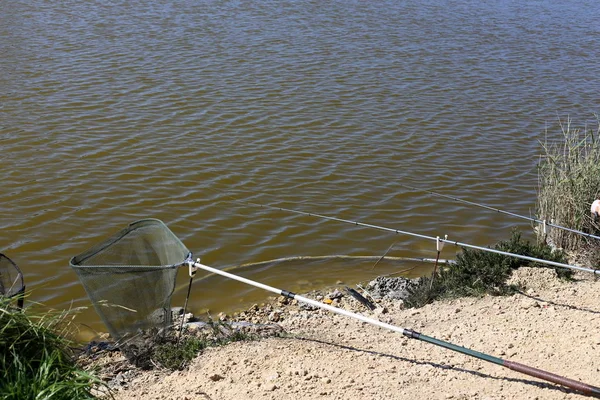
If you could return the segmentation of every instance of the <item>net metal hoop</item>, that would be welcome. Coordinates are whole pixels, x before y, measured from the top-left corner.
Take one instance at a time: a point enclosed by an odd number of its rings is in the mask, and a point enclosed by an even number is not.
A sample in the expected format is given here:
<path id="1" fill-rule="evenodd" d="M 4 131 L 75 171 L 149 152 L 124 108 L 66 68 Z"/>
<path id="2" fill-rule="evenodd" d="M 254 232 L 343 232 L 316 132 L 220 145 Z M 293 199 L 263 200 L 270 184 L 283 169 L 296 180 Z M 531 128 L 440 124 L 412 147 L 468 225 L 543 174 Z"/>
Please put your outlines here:
<path id="1" fill-rule="evenodd" d="M 120 231 L 71 259 L 69 264 L 77 274 L 96 311 L 103 321 L 112 337 L 118 341 L 128 340 L 140 332 L 155 328 L 165 328 L 171 324 L 172 319 L 170 302 L 175 286 L 178 267 L 184 264 L 189 251 L 184 245 L 163 222 L 157 219 L 144 219 L 132 223 Z"/>
<path id="2" fill-rule="evenodd" d="M 0 252 L 0 297 L 10 298 L 24 294 L 25 289 L 24 278 L 22 273 L 18 266 L 9 258 Z M 22 298 L 19 300 L 22 305 Z"/>

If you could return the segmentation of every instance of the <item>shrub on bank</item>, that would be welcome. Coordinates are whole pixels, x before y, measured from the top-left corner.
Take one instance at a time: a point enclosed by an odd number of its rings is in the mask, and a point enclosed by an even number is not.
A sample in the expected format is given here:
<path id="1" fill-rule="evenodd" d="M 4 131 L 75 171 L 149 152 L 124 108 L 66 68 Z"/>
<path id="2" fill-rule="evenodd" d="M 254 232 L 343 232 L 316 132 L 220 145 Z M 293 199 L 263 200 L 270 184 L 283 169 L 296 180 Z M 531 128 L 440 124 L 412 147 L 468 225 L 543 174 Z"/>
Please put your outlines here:
<path id="1" fill-rule="evenodd" d="M 232 328 L 228 323 L 221 321 L 215 321 L 209 319 L 206 331 L 196 335 L 184 335 L 179 342 L 175 336 L 169 336 L 156 343 L 154 349 L 152 349 L 152 358 L 156 360 L 162 367 L 173 370 L 182 370 L 203 350 L 208 347 L 221 346 L 238 341 L 255 340 L 255 336 Z"/>
<path id="2" fill-rule="evenodd" d="M 36 315 L 27 310 L 23 310 L 13 307 L 7 298 L 0 298 L 0 398 L 8 400 L 45 399 L 93 399 L 92 390 L 101 382 L 91 374 L 77 367 L 71 349 L 72 342 L 65 337 L 66 332 L 65 327 L 67 313 L 54 314 L 48 313 Z"/>
<path id="3" fill-rule="evenodd" d="M 530 266 L 541 267 L 545 265 L 517 258 L 479 250 L 464 249 L 457 255 L 456 262 L 438 271 L 431 282 L 432 277 L 424 277 L 415 285 L 408 288 L 408 296 L 405 300 L 405 304 L 409 307 L 421 307 L 435 300 L 468 296 L 480 296 L 486 294 L 503 295 L 512 293 L 515 289 L 506 283 L 514 270 L 522 266 Z M 493 249 L 561 263 L 566 262 L 566 257 L 564 252 L 553 249 L 545 243 L 532 243 L 521 238 L 521 233 L 515 230 L 509 240 L 500 242 L 493 247 Z M 554 268 L 559 277 L 568 278 L 572 277 L 572 270 L 564 268 Z"/>

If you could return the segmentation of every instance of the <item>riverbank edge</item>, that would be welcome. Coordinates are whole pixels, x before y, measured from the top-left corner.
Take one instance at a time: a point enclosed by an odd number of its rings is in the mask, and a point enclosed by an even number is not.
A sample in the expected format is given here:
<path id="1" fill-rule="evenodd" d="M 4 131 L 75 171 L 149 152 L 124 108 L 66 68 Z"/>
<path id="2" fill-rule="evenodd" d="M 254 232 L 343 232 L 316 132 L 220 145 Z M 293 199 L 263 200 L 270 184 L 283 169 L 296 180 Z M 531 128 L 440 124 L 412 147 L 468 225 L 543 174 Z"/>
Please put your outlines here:
<path id="1" fill-rule="evenodd" d="M 242 321 L 258 324 L 277 324 L 286 332 L 255 341 L 245 341 L 203 351 L 186 370 L 173 372 L 161 369 L 146 372 L 125 368 L 118 354 L 113 354 L 105 365 L 122 364 L 122 370 L 112 369 L 112 388 L 117 399 L 144 398 L 184 398 L 187 392 L 183 390 L 171 395 L 172 385 L 161 386 L 161 381 L 194 380 L 209 398 L 286 398 L 291 392 L 302 398 L 335 398 L 345 392 L 342 385 L 321 384 L 339 374 L 330 370 L 323 372 L 323 365 L 330 364 L 346 378 L 355 381 L 348 388 L 358 388 L 368 368 L 381 369 L 379 361 L 407 363 L 413 368 L 417 365 L 431 365 L 404 378 L 397 376 L 392 381 L 402 381 L 406 387 L 405 395 L 415 390 L 422 379 L 432 380 L 436 377 L 458 375 L 449 381 L 443 396 L 430 398 L 501 398 L 512 391 L 519 398 L 534 396 L 539 389 L 545 398 L 579 398 L 579 394 L 545 383 L 530 384 L 527 378 L 513 372 L 498 371 L 495 377 L 481 371 L 497 368 L 457 355 L 443 353 L 442 362 L 432 360 L 431 354 L 440 351 L 408 339 L 323 310 L 312 310 L 283 297 L 275 297 L 261 307 L 257 304 L 242 314 L 218 317 L 231 323 Z M 560 373 L 548 352 L 560 344 L 562 353 L 568 348 L 570 362 L 564 363 L 562 374 L 592 384 L 600 369 L 600 363 L 589 359 L 590 353 L 599 359 L 600 321 L 596 305 L 600 299 L 594 291 L 595 277 L 579 272 L 573 282 L 558 280 L 553 270 L 527 267 L 516 270 L 510 281 L 525 288 L 523 293 L 502 297 L 463 298 L 437 302 L 418 309 L 405 309 L 400 302 L 384 298 L 378 302 L 376 310 L 368 311 L 350 296 L 339 296 L 340 289 L 309 292 L 308 296 L 384 322 L 417 329 L 432 336 L 482 351 L 492 348 L 492 354 L 510 358 L 517 357 L 520 362 L 530 361 L 532 366 Z M 576 331 L 566 329 L 571 324 L 588 328 L 597 333 L 587 338 L 593 351 L 587 354 L 574 344 L 587 337 L 578 337 Z M 471 380 L 473 385 L 490 386 L 489 391 L 500 382 L 505 393 L 499 397 L 485 389 L 475 396 L 465 394 L 464 388 Z M 319 386 L 310 380 L 297 382 L 300 392 L 287 386 L 289 382 L 298 381 L 298 374 L 311 373 L 324 379 Z M 377 390 L 371 395 L 357 389 L 356 394 L 363 398 L 374 398 L 392 389 L 380 382 L 374 386 Z M 289 352 L 290 358 L 299 357 L 305 370 L 290 370 L 281 356 Z M 516 333 L 511 343 L 501 344 L 502 334 L 493 326 L 497 323 Z M 569 341 L 562 330 L 558 330 L 550 317 L 560 315 L 565 330 L 579 339 Z M 388 340 L 399 345 L 402 353 L 409 348 L 414 357 L 408 362 L 403 355 L 396 359 L 397 347 L 385 344 Z M 344 364 L 358 357 L 370 366 L 350 369 Z M 548 325 L 548 332 L 556 332 L 556 341 L 546 335 L 534 325 Z M 258 354 L 268 362 L 264 366 L 243 355 Z M 279 360 L 272 376 L 278 376 L 270 380 L 264 377 L 273 367 L 273 360 Z M 323 356 L 319 361 L 310 356 L 311 351 Z M 212 372 L 207 372 L 206 366 L 215 363 Z M 218 383 L 224 380 L 230 383 L 226 388 Z M 326 395 L 316 394 L 320 385 Z M 338 346 L 347 350 L 340 355 Z M 585 294 L 584 300 L 579 298 L 578 293 Z M 506 325 L 512 319 L 516 319 L 512 325 Z M 535 356 L 541 352 L 547 358 Z M 581 358 L 590 360 L 586 365 Z M 481 397 L 485 392 L 490 397 Z"/>

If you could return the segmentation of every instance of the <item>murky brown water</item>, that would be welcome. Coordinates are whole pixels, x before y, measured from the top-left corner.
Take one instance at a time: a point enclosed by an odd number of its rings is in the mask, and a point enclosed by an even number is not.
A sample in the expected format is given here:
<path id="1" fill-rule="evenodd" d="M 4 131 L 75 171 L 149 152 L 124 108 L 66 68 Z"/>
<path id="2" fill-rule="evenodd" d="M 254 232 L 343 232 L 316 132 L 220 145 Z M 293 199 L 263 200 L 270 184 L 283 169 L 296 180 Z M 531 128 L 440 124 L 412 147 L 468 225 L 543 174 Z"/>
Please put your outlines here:
<path id="1" fill-rule="evenodd" d="M 531 231 L 527 223 L 450 201 L 404 190 L 398 183 L 420 186 L 529 216 L 534 211 L 536 187 L 536 164 L 545 128 L 555 135 L 557 118 L 570 116 L 581 126 L 599 111 L 600 6 L 593 2 L 524 1 L 520 2 L 438 1 L 425 5 L 418 1 L 348 2 L 148 2 L 0 1 L 0 134 L 2 190 L 0 194 L 0 249 L 23 268 L 32 299 L 57 308 L 90 304 L 67 260 L 137 219 L 151 217 L 162 219 L 204 263 L 219 268 L 291 256 L 326 255 L 382 255 L 395 240 L 392 256 L 433 257 L 436 251 L 433 242 L 232 203 L 227 196 L 299 209 L 435 236 L 444 234 L 468 244 L 487 245 L 507 237 L 513 225 Z M 373 271 L 371 262 L 281 262 L 240 269 L 244 276 L 297 292 L 341 281 L 350 284 L 414 265 L 410 263 L 381 264 Z M 191 309 L 231 310 L 265 298 L 266 293 L 215 277 L 195 283 Z M 187 278 L 182 270 L 174 303 L 183 303 Z M 93 327 L 101 327 L 92 309 L 79 319 Z M 451 259 L 457 248 L 446 247 L 443 256 Z"/>

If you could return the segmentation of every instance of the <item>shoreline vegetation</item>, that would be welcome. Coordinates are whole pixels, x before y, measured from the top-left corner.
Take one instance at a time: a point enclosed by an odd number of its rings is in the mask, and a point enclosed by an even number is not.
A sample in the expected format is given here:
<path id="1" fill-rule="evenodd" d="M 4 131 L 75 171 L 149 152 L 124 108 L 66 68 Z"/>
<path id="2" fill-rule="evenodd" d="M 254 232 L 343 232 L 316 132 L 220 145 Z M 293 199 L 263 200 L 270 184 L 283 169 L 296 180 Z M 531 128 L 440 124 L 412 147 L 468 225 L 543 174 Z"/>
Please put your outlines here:
<path id="1" fill-rule="evenodd" d="M 58 311 L 36 310 L 36 305 L 30 305 L 25 311 L 15 306 L 10 298 L 0 298 L 0 398 L 4 400 L 43 399 L 95 399 L 93 391 L 97 393 L 107 386 L 95 374 L 84 370 L 76 362 L 76 343 L 69 338 L 73 337 L 71 330 L 74 313 L 70 311 Z"/>
<path id="2" fill-rule="evenodd" d="M 274 297 L 264 304 L 230 316 L 224 314 L 201 321 L 179 309 L 169 335 L 148 332 L 145 349 L 133 357 L 107 338 L 88 344 L 82 353 L 70 339 L 72 311 L 36 314 L 35 307 L 20 311 L 6 299 L 0 301 L 0 399 L 185 398 L 213 399 L 256 398 L 405 398 L 545 398 L 568 399 L 581 397 L 581 393 L 508 372 L 419 343 L 415 344 L 405 338 L 283 297 Z M 485 251 L 462 249 L 454 262 L 428 276 L 413 280 L 380 277 L 359 288 L 375 309 L 369 309 L 341 286 L 308 294 L 310 298 L 384 321 L 418 329 L 446 340 L 457 341 L 461 345 L 495 353 L 595 385 L 600 371 L 600 310 L 595 276 L 562 268 L 549 267 Z M 544 141 L 539 166 L 537 218 L 596 235 L 600 234 L 600 225 L 589 214 L 589 206 L 600 193 L 600 122 L 597 129 L 574 129 L 570 120 L 561 123 L 563 142 Z M 575 263 L 597 269 L 600 265 L 600 246 L 573 233 L 552 229 L 546 232 L 536 229 L 537 242 L 524 241 L 519 231 L 513 231 L 510 238 L 489 247 L 494 249 L 562 263 Z M 424 396 L 421 391 L 427 384 L 438 388 Z M 180 338 L 177 330 L 182 319 L 186 326 Z"/>

